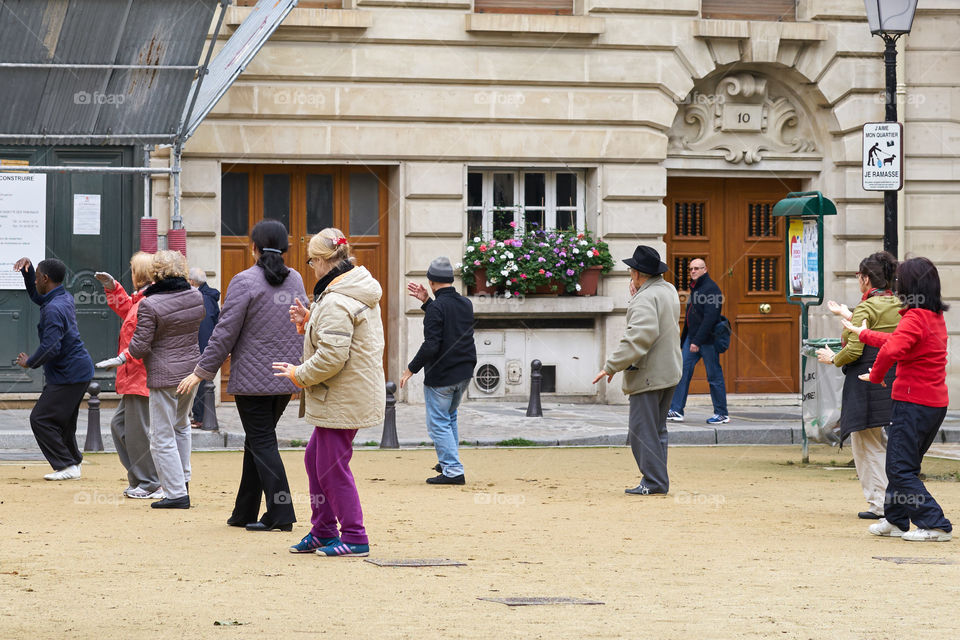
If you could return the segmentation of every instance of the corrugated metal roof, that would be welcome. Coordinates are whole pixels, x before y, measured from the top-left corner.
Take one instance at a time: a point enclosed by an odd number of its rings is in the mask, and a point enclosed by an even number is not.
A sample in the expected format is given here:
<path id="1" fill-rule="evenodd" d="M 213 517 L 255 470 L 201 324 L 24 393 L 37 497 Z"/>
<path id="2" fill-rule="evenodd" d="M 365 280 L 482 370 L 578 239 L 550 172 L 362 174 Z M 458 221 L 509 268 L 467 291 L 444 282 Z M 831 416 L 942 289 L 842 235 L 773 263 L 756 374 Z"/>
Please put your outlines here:
<path id="1" fill-rule="evenodd" d="M 68 144 L 96 144 L 109 141 L 106 136 L 127 136 L 141 144 L 173 143 L 216 8 L 221 0 L 0 0 L 0 144 L 40 144 L 52 142 L 39 134 L 74 136 L 57 142 Z M 14 68 L 1 66 L 12 63 L 51 65 L 123 65 L 152 67 L 147 69 L 123 68 Z"/>

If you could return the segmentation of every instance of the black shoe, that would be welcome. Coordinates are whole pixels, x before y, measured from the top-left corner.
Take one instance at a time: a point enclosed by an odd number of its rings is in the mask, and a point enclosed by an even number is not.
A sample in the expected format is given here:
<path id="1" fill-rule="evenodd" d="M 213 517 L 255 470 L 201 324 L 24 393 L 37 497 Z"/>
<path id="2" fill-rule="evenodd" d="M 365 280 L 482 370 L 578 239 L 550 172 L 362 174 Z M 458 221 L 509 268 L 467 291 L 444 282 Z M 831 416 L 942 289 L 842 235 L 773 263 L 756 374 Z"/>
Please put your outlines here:
<path id="1" fill-rule="evenodd" d="M 179 498 L 165 498 L 159 501 L 151 503 L 151 507 L 157 509 L 190 509 L 190 501 L 189 496 L 184 496 Z"/>
<path id="2" fill-rule="evenodd" d="M 432 469 L 438 473 L 442 473 L 442 468 L 440 464 L 438 462 Z"/>
<path id="3" fill-rule="evenodd" d="M 638 495 L 666 495 L 666 492 L 656 492 L 652 491 L 646 486 L 641 484 L 634 488 L 625 489 L 625 494 Z"/>
<path id="4" fill-rule="evenodd" d="M 465 478 L 464 474 L 452 477 L 441 474 L 438 476 L 426 479 L 426 483 L 438 485 L 465 485 Z"/>
<path id="5" fill-rule="evenodd" d="M 267 525 L 267 524 L 258 521 L 258 522 L 249 523 L 245 525 L 247 531 L 275 531 L 292 532 L 292 523 L 284 524 Z"/>
<path id="6" fill-rule="evenodd" d="M 248 520 L 234 520 L 233 518 L 229 518 L 226 522 L 229 526 L 236 527 L 246 527 L 249 522 Z"/>
<path id="7" fill-rule="evenodd" d="M 865 519 L 878 520 L 883 518 L 883 515 L 879 515 L 869 511 L 864 511 L 857 514 L 859 519 Z"/>

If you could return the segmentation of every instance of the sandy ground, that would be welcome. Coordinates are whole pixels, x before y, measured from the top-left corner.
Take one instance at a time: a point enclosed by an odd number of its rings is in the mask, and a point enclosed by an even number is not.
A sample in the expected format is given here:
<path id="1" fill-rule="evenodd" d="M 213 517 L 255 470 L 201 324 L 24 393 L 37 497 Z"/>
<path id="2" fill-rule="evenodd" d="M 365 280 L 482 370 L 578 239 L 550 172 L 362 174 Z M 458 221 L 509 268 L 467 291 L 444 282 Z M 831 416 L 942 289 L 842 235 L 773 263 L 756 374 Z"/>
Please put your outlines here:
<path id="1" fill-rule="evenodd" d="M 250 638 L 279 637 L 382 638 L 871 638 L 952 638 L 960 634 L 960 537 L 949 543 L 912 543 L 869 536 L 854 513 L 864 506 L 853 469 L 824 469 L 850 460 L 849 452 L 814 447 L 811 467 L 800 467 L 798 447 L 671 448 L 671 496 L 638 498 L 622 492 L 638 480 L 631 454 L 624 448 L 464 450 L 469 483 L 466 487 L 431 487 L 422 483 L 435 459 L 431 450 L 357 451 L 354 461 L 374 558 L 449 558 L 467 562 L 465 567 L 381 568 L 360 560 L 288 554 L 286 547 L 307 533 L 309 513 L 300 451 L 284 452 L 301 522 L 289 533 L 252 533 L 226 526 L 239 473 L 241 453 L 195 453 L 191 511 L 153 511 L 146 502 L 120 498 L 124 476 L 115 454 L 88 455 L 82 480 L 54 484 L 41 479 L 47 468 L 37 462 L 0 463 L 0 638 Z M 498 596 L 559 596 L 598 599 L 605 605 L 512 607 L 477 599 Z M 941 478 L 927 484 L 949 515 L 960 525 L 960 483 Z M 943 477 L 960 472 L 960 461 L 926 460 L 924 472 Z M 946 558 L 952 565 L 894 564 L 872 556 Z M 237 621 L 241 626 L 215 626 L 215 621 Z"/>

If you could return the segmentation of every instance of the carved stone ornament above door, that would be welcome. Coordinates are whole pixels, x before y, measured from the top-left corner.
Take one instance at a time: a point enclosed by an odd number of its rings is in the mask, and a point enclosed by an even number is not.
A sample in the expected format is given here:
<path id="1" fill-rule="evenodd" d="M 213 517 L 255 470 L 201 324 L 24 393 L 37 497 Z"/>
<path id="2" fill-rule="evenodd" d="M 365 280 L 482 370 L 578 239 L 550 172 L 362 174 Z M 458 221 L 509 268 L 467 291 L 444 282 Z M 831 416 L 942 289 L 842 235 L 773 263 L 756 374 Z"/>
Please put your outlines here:
<path id="1" fill-rule="evenodd" d="M 702 157 L 721 156 L 730 164 L 756 164 L 766 157 L 787 159 L 796 158 L 799 153 L 808 158 L 816 155 L 817 149 L 811 129 L 811 122 L 802 109 L 789 94 L 764 75 L 752 72 L 742 72 L 705 80 L 693 89 L 681 105 L 669 133 L 669 155 Z"/>

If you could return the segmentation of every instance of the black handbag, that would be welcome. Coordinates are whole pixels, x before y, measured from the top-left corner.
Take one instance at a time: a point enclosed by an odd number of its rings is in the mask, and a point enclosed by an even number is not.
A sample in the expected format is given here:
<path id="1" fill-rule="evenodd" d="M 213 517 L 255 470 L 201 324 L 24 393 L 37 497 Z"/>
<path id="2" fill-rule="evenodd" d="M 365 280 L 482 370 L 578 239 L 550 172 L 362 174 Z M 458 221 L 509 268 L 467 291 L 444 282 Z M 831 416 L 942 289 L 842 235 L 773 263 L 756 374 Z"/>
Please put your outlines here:
<path id="1" fill-rule="evenodd" d="M 722 314 L 712 330 L 713 344 L 718 354 L 725 352 L 729 348 L 731 337 L 731 326 L 729 320 Z"/>

